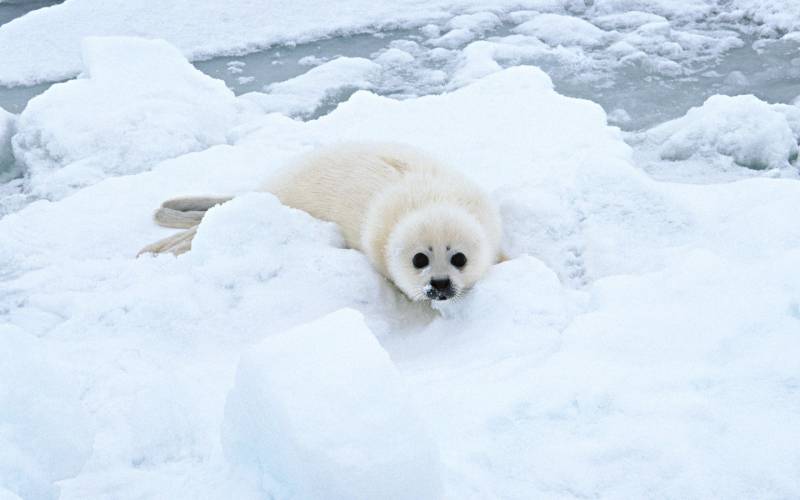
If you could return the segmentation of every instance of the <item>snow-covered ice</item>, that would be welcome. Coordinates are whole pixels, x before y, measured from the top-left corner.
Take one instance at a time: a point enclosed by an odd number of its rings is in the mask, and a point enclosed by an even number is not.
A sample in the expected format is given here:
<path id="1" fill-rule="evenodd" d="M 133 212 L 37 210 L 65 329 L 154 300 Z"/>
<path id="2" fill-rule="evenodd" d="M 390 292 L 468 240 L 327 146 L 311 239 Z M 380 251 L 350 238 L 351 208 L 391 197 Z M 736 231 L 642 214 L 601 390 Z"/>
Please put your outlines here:
<path id="1" fill-rule="evenodd" d="M 751 95 L 727 96 L 718 95 L 710 97 L 702 106 L 693 108 L 682 117 L 662 124 L 641 133 L 629 135 L 630 140 L 640 152 L 640 162 L 653 173 L 662 176 L 676 178 L 685 177 L 710 178 L 716 170 L 719 176 L 741 177 L 743 168 L 757 171 L 766 170 L 769 175 L 789 174 L 795 170 L 791 165 L 797 160 L 800 137 L 800 108 L 793 105 L 767 103 Z"/>
<path id="2" fill-rule="evenodd" d="M 475 0 L 405 0 L 401 2 L 376 2 L 369 0 L 353 0 L 342 3 L 331 3 L 314 0 L 277 0 L 268 3 L 232 0 L 186 4 L 169 2 L 155 5 L 143 0 L 71 0 L 62 4 L 33 12 L 0 27 L 0 44 L 4 49 L 0 55 L 0 84 L 27 84 L 50 80 L 59 80 L 76 75 L 81 70 L 80 55 L 80 40 L 87 36 L 110 35 L 127 35 L 164 39 L 177 47 L 190 59 L 200 59 L 223 53 L 246 52 L 278 43 L 310 41 L 333 35 L 362 32 L 382 27 L 420 26 L 429 22 L 452 18 L 453 11 L 490 10 L 506 11 L 518 4 L 518 0 L 492 0 L 488 2 Z"/>
<path id="3" fill-rule="evenodd" d="M 564 94 L 596 100 L 610 112 L 623 107 L 632 119 L 616 123 L 627 129 L 640 129 L 678 116 L 713 94 L 755 93 L 764 100 L 787 102 L 797 94 L 788 95 L 800 80 L 800 69 L 792 63 L 799 44 L 800 15 L 791 1 L 738 0 L 720 8 L 718 0 L 683 0 L 670 2 L 542 0 L 476 2 L 471 0 L 407 1 L 396 3 L 349 1 L 335 8 L 309 0 L 291 3 L 202 3 L 197 5 L 169 4 L 154 8 L 144 2 L 109 3 L 98 0 L 72 0 L 51 9 L 39 9 L 0 28 L 0 45 L 11 49 L 0 53 L 0 84 L 19 85 L 62 80 L 80 73 L 80 42 L 85 35 L 132 35 L 166 39 L 212 76 L 223 78 L 238 95 L 298 76 L 305 69 L 296 59 L 326 61 L 340 56 L 369 58 L 383 66 L 384 77 L 370 86 L 376 93 L 401 97 L 437 93 L 469 83 L 462 68 L 471 44 L 495 44 L 490 52 L 482 45 L 484 73 L 523 63 L 545 68 Z M 19 113 L 28 98 L 40 92 L 46 83 L 31 87 L 0 88 L 0 105 Z M 375 58 L 394 43 L 418 45 L 410 53 L 415 60 L 393 65 L 397 76 L 387 78 L 387 62 Z M 228 73 L 224 64 L 233 58 L 248 65 L 248 74 Z M 349 92 L 337 92 L 332 99 L 345 100 Z M 655 99 L 671 102 L 671 106 L 651 105 Z"/>
<path id="4" fill-rule="evenodd" d="M 31 101 L 19 118 L 13 140 L 14 155 L 25 170 L 29 189 L 35 196 L 57 198 L 112 175 L 135 173 L 148 168 L 160 160 L 226 142 L 226 133 L 248 109 L 222 82 L 208 77 L 191 66 L 174 47 L 162 41 L 120 37 L 116 38 L 86 38 L 83 44 L 85 77 L 55 85 Z"/>
<path id="5" fill-rule="evenodd" d="M 91 455 L 72 458 L 73 468 L 44 476 L 36 485 L 60 479 L 61 498 L 190 496 L 256 498 L 266 490 L 279 496 L 286 484 L 241 481 L 242 463 L 255 463 L 226 447 L 231 435 L 266 437 L 225 410 L 226 400 L 253 403 L 268 386 L 251 385 L 258 377 L 291 377 L 254 344 L 268 342 L 282 331 L 343 308 L 358 309 L 395 364 L 417 414 L 430 430 L 413 432 L 414 443 L 439 448 L 444 498 L 619 496 L 791 496 L 800 490 L 796 477 L 798 428 L 789 424 L 798 410 L 796 367 L 800 313 L 797 263 L 800 232 L 792 217 L 800 208 L 800 186 L 792 179 L 753 179 L 707 187 L 655 182 L 632 165 L 632 152 L 596 104 L 558 95 L 546 75 L 532 68 L 514 68 L 491 75 L 453 93 L 399 102 L 360 91 L 328 116 L 305 123 L 273 114 L 227 131 L 228 144 L 164 161 L 150 171 L 101 181 L 57 202 L 37 202 L 0 220 L 4 292 L 2 299 L 3 322 L 38 337 L 76 382 L 72 407 L 89 415 Z M 410 304 L 372 270 L 364 255 L 344 248 L 334 227 L 282 206 L 268 194 L 251 194 L 212 210 L 200 229 L 194 251 L 181 257 L 132 258 L 140 246 L 168 232 L 151 225 L 149 211 L 163 198 L 184 193 L 240 193 L 250 189 L 294 155 L 319 144 L 352 139 L 405 141 L 431 151 L 490 189 L 502 210 L 510 261 L 497 266 L 465 299 L 438 312 Z M 310 455 L 285 477 L 298 477 L 339 462 L 314 451 L 331 436 L 317 433 L 295 439 L 289 426 L 280 447 Z M 308 333 L 316 338 L 329 330 L 332 351 L 320 352 L 315 379 L 323 376 L 338 348 L 360 349 L 368 332 L 325 321 Z M 298 392 L 296 410 L 322 411 L 321 404 L 352 411 L 346 399 L 334 401 L 300 394 L 316 385 L 293 386 L 287 378 L 282 390 Z M 369 370 L 374 345 L 359 354 L 351 370 Z M 22 474 L 4 471 L 3 486 L 18 494 Z M 287 408 L 287 391 L 263 399 L 268 407 Z M 300 351 L 304 342 L 280 341 Z M 297 425 L 311 425 L 299 412 Z M 322 471 L 319 485 L 333 477 Z"/>
<path id="6" fill-rule="evenodd" d="M 0 158 L 11 150 L 26 176 L 0 187 L 0 252 L 0 499 L 395 497 L 459 499 L 600 498 L 791 498 L 800 496 L 800 371 L 800 188 L 796 166 L 800 108 L 748 96 L 713 96 L 673 121 L 633 134 L 607 124 L 641 120 L 634 103 L 606 112 L 594 102 L 564 96 L 544 70 L 568 72 L 598 87 L 634 68 L 654 79 L 699 78 L 711 62 L 753 35 L 775 48 L 785 34 L 800 29 L 792 1 L 734 0 L 724 10 L 705 0 L 643 2 L 639 0 L 484 2 L 445 0 L 422 4 L 284 2 L 148 6 L 140 2 L 69 1 L 0 26 L 0 46 L 28 48 L 27 58 L 13 51 L 0 53 L 0 81 L 36 81 L 82 74 L 43 93 L 20 116 L 0 115 Z M 250 192 L 289 160 L 320 145 L 352 140 L 406 142 L 427 151 L 484 186 L 502 212 L 506 261 L 495 266 L 461 301 L 436 306 L 410 303 L 355 250 L 345 248 L 337 227 L 280 204 L 271 194 Z M 281 40 L 297 42 L 384 26 L 423 26 L 416 38 L 395 39 L 366 55 L 306 59 L 298 76 L 238 98 L 221 82 L 198 72 L 184 59 L 251 50 Z M 151 210 L 168 197 L 194 194 L 239 195 L 208 212 L 189 254 L 134 258 L 140 247 L 172 232 L 152 224 Z M 221 67 L 232 78 L 250 77 L 250 63 L 237 57 Z M 714 77 L 735 86 L 758 80 L 730 67 Z M 121 36 L 80 38 L 87 34 L 164 36 L 171 43 Z M 329 114 L 316 116 L 359 87 Z"/>
<path id="7" fill-rule="evenodd" d="M 272 84 L 265 88 L 265 93 L 257 92 L 246 94 L 242 97 L 257 104 L 266 112 L 280 112 L 292 116 L 310 116 L 327 100 L 341 92 L 372 88 L 376 79 L 380 76 L 381 65 L 364 58 L 341 57 L 316 66 L 300 76 L 281 82 Z"/>
<path id="8" fill-rule="evenodd" d="M 541 14 L 515 27 L 513 31 L 526 35 L 535 36 L 551 45 L 577 45 L 594 46 L 603 44 L 605 34 L 603 30 L 586 21 L 574 17 L 555 14 Z"/>
<path id="9" fill-rule="evenodd" d="M 426 500 L 441 496 L 440 471 L 436 449 L 412 407 L 403 383 L 387 353 L 382 349 L 358 312 L 344 309 L 315 321 L 267 338 L 244 355 L 237 372 L 236 383 L 226 400 L 223 439 L 226 450 L 232 461 L 255 475 L 267 495 L 275 491 L 287 498 L 346 500 L 360 498 Z"/>

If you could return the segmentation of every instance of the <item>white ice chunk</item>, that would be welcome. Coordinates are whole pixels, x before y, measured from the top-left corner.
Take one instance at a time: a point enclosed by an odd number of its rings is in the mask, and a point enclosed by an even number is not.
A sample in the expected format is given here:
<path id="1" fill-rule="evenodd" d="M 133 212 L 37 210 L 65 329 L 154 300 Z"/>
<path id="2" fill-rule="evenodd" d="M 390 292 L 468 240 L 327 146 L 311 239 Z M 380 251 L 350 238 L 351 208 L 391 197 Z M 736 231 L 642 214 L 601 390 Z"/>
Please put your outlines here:
<path id="1" fill-rule="evenodd" d="M 531 37 L 526 44 L 514 44 L 481 40 L 469 44 L 460 54 L 458 65 L 452 76 L 451 87 L 459 87 L 467 84 L 503 69 L 500 62 L 517 62 L 531 58 L 542 53 L 541 49 L 546 46 L 540 41 Z"/>
<path id="2" fill-rule="evenodd" d="M 653 13 L 638 11 L 629 11 L 599 16 L 593 19 L 594 24 L 608 30 L 625 29 L 629 29 L 636 28 L 645 24 L 655 22 L 663 22 L 668 21 L 663 17 Z"/>
<path id="3" fill-rule="evenodd" d="M 415 59 L 411 53 L 397 48 L 389 48 L 381 53 L 375 60 L 381 65 L 390 66 L 396 66 L 413 63 Z"/>
<path id="4" fill-rule="evenodd" d="M 608 119 L 610 123 L 615 124 L 624 124 L 630 122 L 631 118 L 629 114 L 625 109 L 621 108 L 615 108 L 608 113 Z"/>
<path id="5" fill-rule="evenodd" d="M 569 45 L 598 46 L 603 44 L 605 39 L 605 32 L 589 22 L 576 17 L 553 14 L 542 14 L 513 28 L 514 32 L 537 37 L 551 45 Z"/>
<path id="6" fill-rule="evenodd" d="M 462 46 L 487 32 L 500 26 L 502 22 L 496 14 L 489 12 L 479 12 L 479 13 L 460 15 L 455 17 L 448 22 L 446 27 L 449 31 L 435 39 L 430 40 L 429 43 L 435 46 L 450 48 L 456 48 Z"/>
<path id="7" fill-rule="evenodd" d="M 751 95 L 730 96 L 716 95 L 706 100 L 702 106 L 690 109 L 685 116 L 658 126 L 645 133 L 644 137 L 658 147 L 660 158 L 668 160 L 684 160 L 696 156 L 722 155 L 729 157 L 737 164 L 754 169 L 769 169 L 787 167 L 798 155 L 797 131 L 793 131 L 789 119 L 798 114 L 798 110 L 788 106 L 771 105 Z"/>
<path id="8" fill-rule="evenodd" d="M 341 57 L 319 65 L 301 75 L 282 82 L 271 84 L 265 89 L 267 93 L 247 93 L 243 97 L 256 103 L 266 112 L 280 112 L 293 116 L 310 115 L 327 99 L 339 92 L 358 89 L 369 89 L 373 87 L 375 79 L 379 77 L 381 65 L 364 58 Z"/>
<path id="9" fill-rule="evenodd" d="M 94 183 L 108 176 L 134 173 L 150 168 L 158 161 L 225 142 L 227 130 L 234 124 L 243 108 L 223 82 L 206 76 L 188 63 L 178 50 L 163 41 L 119 37 L 86 39 L 82 48 L 86 77 L 55 85 L 31 101 L 21 115 L 13 141 L 15 155 L 27 169 L 30 190 L 41 197 L 58 198 L 79 187 Z"/>
<path id="10" fill-rule="evenodd" d="M 436 449 L 411 407 L 402 381 L 393 364 L 356 311 L 344 309 L 313 322 L 267 338 L 243 356 L 238 369 L 235 386 L 228 396 L 225 411 L 223 441 L 230 460 L 253 472 L 267 496 L 309 499 L 400 499 L 419 500 L 440 498 L 440 468 Z"/>

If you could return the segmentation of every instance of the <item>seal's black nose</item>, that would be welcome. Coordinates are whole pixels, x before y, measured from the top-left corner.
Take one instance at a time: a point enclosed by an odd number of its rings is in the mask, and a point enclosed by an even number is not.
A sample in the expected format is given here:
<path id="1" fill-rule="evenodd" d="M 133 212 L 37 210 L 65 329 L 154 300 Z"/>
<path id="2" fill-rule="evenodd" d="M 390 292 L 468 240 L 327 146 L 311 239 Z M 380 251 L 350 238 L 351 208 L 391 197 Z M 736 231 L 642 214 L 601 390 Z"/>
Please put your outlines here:
<path id="1" fill-rule="evenodd" d="M 444 292 L 450 288 L 451 284 L 449 277 L 444 279 L 433 279 L 429 282 L 433 289 Z"/>

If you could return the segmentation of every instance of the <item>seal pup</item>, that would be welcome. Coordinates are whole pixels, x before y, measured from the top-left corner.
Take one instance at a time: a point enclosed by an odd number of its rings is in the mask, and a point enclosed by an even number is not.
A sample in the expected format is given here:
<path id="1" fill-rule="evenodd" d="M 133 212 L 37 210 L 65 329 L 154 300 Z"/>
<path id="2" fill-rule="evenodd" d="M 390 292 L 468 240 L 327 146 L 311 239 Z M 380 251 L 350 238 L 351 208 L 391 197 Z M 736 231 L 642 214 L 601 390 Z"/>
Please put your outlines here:
<path id="1" fill-rule="evenodd" d="M 335 223 L 340 227 L 348 247 L 363 251 L 377 270 L 391 281 L 412 300 L 446 300 L 458 297 L 484 275 L 490 266 L 500 259 L 501 224 L 499 214 L 484 192 L 464 176 L 443 166 L 412 147 L 394 144 L 345 144 L 321 149 L 302 156 L 265 183 L 260 189 L 275 195 L 284 205 L 302 210 L 317 218 Z M 182 253 L 191 249 L 191 242 L 206 211 L 232 197 L 194 197 L 168 200 L 154 213 L 157 224 L 188 230 L 145 247 L 140 253 Z"/>

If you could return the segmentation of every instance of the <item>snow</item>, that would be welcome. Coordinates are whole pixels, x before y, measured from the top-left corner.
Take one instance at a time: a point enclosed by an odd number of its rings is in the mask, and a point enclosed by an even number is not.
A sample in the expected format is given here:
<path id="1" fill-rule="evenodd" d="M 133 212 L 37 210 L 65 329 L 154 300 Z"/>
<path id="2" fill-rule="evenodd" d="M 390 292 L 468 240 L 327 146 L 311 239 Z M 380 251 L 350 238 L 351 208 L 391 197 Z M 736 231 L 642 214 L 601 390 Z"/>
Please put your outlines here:
<path id="1" fill-rule="evenodd" d="M 634 29 L 646 24 L 656 22 L 665 22 L 668 20 L 664 17 L 653 13 L 638 11 L 628 11 L 619 13 L 604 15 L 594 18 L 593 21 L 597 26 L 607 30 L 630 29 Z"/>
<path id="2" fill-rule="evenodd" d="M 398 48 L 390 48 L 380 54 L 376 59 L 377 62 L 384 66 L 414 63 L 414 56 L 410 53 Z"/>
<path id="3" fill-rule="evenodd" d="M 338 93 L 350 90 L 372 88 L 376 79 L 380 76 L 381 65 L 364 58 L 339 57 L 331 61 L 317 65 L 301 75 L 282 82 L 272 84 L 265 88 L 265 93 L 253 93 L 245 94 L 244 98 L 256 103 L 266 112 L 280 112 L 292 116 L 310 116 L 327 99 L 331 99 Z"/>
<path id="4" fill-rule="evenodd" d="M 331 492 L 346 497 L 436 496 L 448 499 L 508 498 L 786 498 L 800 495 L 798 439 L 800 331 L 800 189 L 791 160 L 800 130 L 798 107 L 765 103 L 749 96 L 716 97 L 678 120 L 632 138 L 611 125 L 599 104 L 558 94 L 547 74 L 529 65 L 502 69 L 543 51 L 579 62 L 583 47 L 551 47 L 532 35 L 516 34 L 471 42 L 464 50 L 430 49 L 443 58 L 454 55 L 452 92 L 397 100 L 358 90 L 329 114 L 305 122 L 279 113 L 263 114 L 213 80 L 197 73 L 165 42 L 119 38 L 87 40 L 85 77 L 55 86 L 32 103 L 18 119 L 15 149 L 39 136 L 64 153 L 37 164 L 33 147 L 20 156 L 32 170 L 27 188 L 50 195 L 0 219 L 0 381 L 0 422 L 0 495 L 24 498 L 290 498 Z M 405 142 L 427 151 L 484 186 L 501 211 L 507 261 L 497 265 L 461 300 L 436 307 L 410 303 L 355 250 L 345 248 L 337 228 L 251 190 L 294 157 L 320 145 L 352 140 Z M 241 195 L 208 213 L 189 254 L 134 258 L 140 247 L 172 232 L 152 224 L 151 211 L 165 198 L 189 194 Z M 705 12 L 699 2 L 596 1 L 591 15 L 609 15 L 626 8 L 684 20 Z M 639 18 L 619 39 L 643 53 L 656 38 L 701 45 L 655 18 Z M 658 181 L 636 164 L 643 151 L 663 164 L 696 166 L 705 184 Z M 422 59 L 411 44 L 401 44 L 381 62 L 359 61 L 352 66 L 380 65 L 382 79 L 393 61 L 411 65 Z M 333 86 L 327 77 L 304 85 L 301 75 L 284 94 L 318 97 Z M 693 57 L 668 44 L 654 65 Z M 711 183 L 717 163 L 725 166 L 731 182 Z M 544 11 L 563 14 L 561 2 L 530 2 Z M 39 13 L 8 25 L 43 23 L 51 14 Z M 88 0 L 72 0 L 59 7 L 66 12 L 89 4 Z M 768 168 L 770 179 L 735 163 Z M 222 41 L 223 18 L 207 39 Z M 90 165 L 93 176 L 77 176 L 75 165 Z M 684 163 L 660 158 L 688 152 Z M 527 11 L 520 23 L 540 15 Z"/>
<path id="5" fill-rule="evenodd" d="M 684 116 L 655 127 L 642 134 L 637 138 L 658 151 L 660 160 L 685 160 L 693 158 L 704 158 L 720 163 L 724 160 L 743 167 L 759 170 L 766 169 L 787 169 L 797 157 L 800 134 L 800 107 L 767 103 L 751 95 L 727 96 L 716 95 L 709 98 L 702 106 L 693 108 Z"/>
<path id="6" fill-rule="evenodd" d="M 551 45 L 576 45 L 595 46 L 604 44 L 605 34 L 603 30 L 588 22 L 574 17 L 555 14 L 541 14 L 515 27 L 513 31 L 526 35 L 535 36 Z"/>
<path id="7" fill-rule="evenodd" d="M 74 378 L 59 365 L 57 358 L 45 343 L 25 332 L 21 327 L 0 324 L 0 398 L 0 486 L 0 493 L 8 489 L 23 498 L 58 499 L 58 488 L 54 485 L 54 481 L 76 476 L 89 456 L 92 446 L 92 430 L 89 416 L 81 406 Z"/>
<path id="8" fill-rule="evenodd" d="M 13 139 L 14 155 L 25 168 L 30 192 L 37 196 L 55 199 L 112 175 L 129 174 L 149 169 L 158 161 L 226 142 L 226 131 L 234 125 L 246 109 L 222 83 L 203 74 L 190 65 L 175 48 L 162 41 L 120 37 L 86 38 L 83 49 L 84 77 L 55 85 L 31 101 L 19 118 Z"/>
<path id="9" fill-rule="evenodd" d="M 738 17 L 745 17 L 753 20 L 762 36 L 773 36 L 800 29 L 800 5 L 792 0 L 734 0 L 729 7 L 734 15 Z"/>
<path id="10" fill-rule="evenodd" d="M 454 17 L 446 23 L 445 27 L 448 31 L 442 35 L 428 41 L 429 44 L 439 47 L 452 48 L 460 47 L 489 31 L 498 28 L 502 23 L 499 17 L 495 14 L 491 12 L 481 12 L 473 14 L 462 15 Z"/>
<path id="11" fill-rule="evenodd" d="M 343 309 L 320 319 L 268 338 L 244 354 L 238 368 L 235 386 L 227 396 L 223 436 L 226 451 L 234 463 L 253 468 L 267 495 L 276 489 L 286 498 L 323 499 L 380 498 L 391 499 L 436 499 L 441 493 L 437 451 L 412 408 L 401 378 L 386 352 L 382 349 L 358 312 L 351 309 Z"/>
<path id="12" fill-rule="evenodd" d="M 405 0 L 401 2 L 375 2 L 368 0 L 354 0 L 337 4 L 315 0 L 275 0 L 268 2 L 229 0 L 191 4 L 166 2 L 154 5 L 144 0 L 71 0 L 62 4 L 36 11 L 0 27 L 0 44 L 4 49 L 0 55 L 0 85 L 30 84 L 43 81 L 56 81 L 75 76 L 81 69 L 80 40 L 87 36 L 125 35 L 164 39 L 174 45 L 188 58 L 194 60 L 224 53 L 229 54 L 247 52 L 279 43 L 311 41 L 333 35 L 370 31 L 380 27 L 413 27 L 452 17 L 452 11 L 469 14 L 478 9 L 483 12 L 506 11 L 520 3 L 516 0 L 494 0 L 490 2 L 474 0 Z"/>

